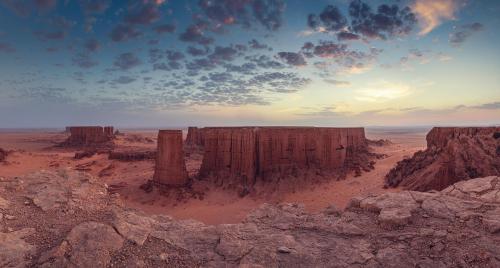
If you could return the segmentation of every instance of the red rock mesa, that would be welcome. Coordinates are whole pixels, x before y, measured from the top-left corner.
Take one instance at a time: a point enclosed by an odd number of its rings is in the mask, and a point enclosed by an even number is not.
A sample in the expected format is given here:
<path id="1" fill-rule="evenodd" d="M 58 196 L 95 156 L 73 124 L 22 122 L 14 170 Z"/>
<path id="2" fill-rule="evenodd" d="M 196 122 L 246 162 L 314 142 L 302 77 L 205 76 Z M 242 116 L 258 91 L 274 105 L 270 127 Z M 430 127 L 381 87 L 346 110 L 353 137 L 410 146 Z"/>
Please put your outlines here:
<path id="1" fill-rule="evenodd" d="M 318 174 L 329 173 L 344 176 L 348 171 L 361 169 L 368 170 L 374 165 L 370 160 L 363 128 L 327 128 L 305 127 L 235 127 L 225 128 L 208 128 L 205 133 L 205 152 L 200 171 L 200 177 L 214 176 L 219 184 L 235 184 L 250 187 L 255 184 L 258 180 L 267 181 L 284 178 L 291 176 L 297 176 L 305 170 L 314 170 Z"/>
<path id="2" fill-rule="evenodd" d="M 182 132 L 181 130 L 160 130 L 158 134 L 156 165 L 153 180 L 156 183 L 162 184 L 164 185 L 179 186 L 185 185 L 188 181 L 188 177 L 184 158 Z"/>
<path id="3" fill-rule="evenodd" d="M 427 135 L 427 150 L 416 152 L 412 158 L 400 161 L 386 176 L 386 186 L 392 187 L 401 186 L 406 189 L 422 191 L 435 190 L 441 190 L 458 181 L 493 175 L 500 175 L 500 127 L 471 127 L 467 128 L 441 127 L 435 127 Z"/>
<path id="4" fill-rule="evenodd" d="M 112 127 L 108 127 L 104 128 L 99 126 L 77 126 L 69 128 L 71 136 L 61 145 L 70 146 L 107 146 L 112 145 L 112 141 L 113 137 L 112 133 L 113 129 Z M 109 135 L 109 131 L 111 128 L 111 135 Z"/>
<path id="5" fill-rule="evenodd" d="M 185 143 L 186 145 L 195 146 L 203 146 L 204 144 L 204 136 L 205 128 L 192 127 L 188 127 L 188 131 Z"/>

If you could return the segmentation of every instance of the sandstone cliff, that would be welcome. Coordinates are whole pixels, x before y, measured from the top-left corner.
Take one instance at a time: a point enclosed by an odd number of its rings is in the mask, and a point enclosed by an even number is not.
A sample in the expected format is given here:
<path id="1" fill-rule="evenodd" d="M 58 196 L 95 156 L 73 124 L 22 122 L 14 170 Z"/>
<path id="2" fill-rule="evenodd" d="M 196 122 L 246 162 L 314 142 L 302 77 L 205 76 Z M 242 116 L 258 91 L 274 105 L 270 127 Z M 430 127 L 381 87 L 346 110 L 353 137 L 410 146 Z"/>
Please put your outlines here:
<path id="1" fill-rule="evenodd" d="M 492 175 L 500 175 L 500 140 L 498 136 L 500 132 L 500 127 L 471 127 L 467 128 L 457 127 L 458 128 L 448 127 L 445 128 L 437 127 L 431 130 L 427 135 L 427 150 L 416 152 L 412 158 L 401 161 L 386 176 L 386 185 L 392 187 L 401 186 L 406 189 L 424 191 L 433 190 L 441 190 L 458 181 Z"/>
<path id="2" fill-rule="evenodd" d="M 113 128 L 111 127 L 89 126 L 77 126 L 75 127 L 70 127 L 70 136 L 61 146 L 87 147 L 112 147 L 113 143 Z"/>
<path id="3" fill-rule="evenodd" d="M 188 179 L 184 157 L 182 137 L 182 130 L 160 130 L 158 134 L 156 161 L 154 176 L 152 181 L 160 184 L 176 186 L 184 185 L 187 183 Z"/>
<path id="4" fill-rule="evenodd" d="M 321 213 L 311 214 L 305 212 L 303 206 L 296 204 L 264 205 L 249 215 L 242 223 L 211 226 L 191 220 L 175 220 L 166 215 L 148 216 L 122 206 L 116 194 L 109 194 L 107 186 L 87 174 L 62 170 L 58 172 L 39 172 L 23 177 L 0 180 L 0 212 L 3 218 L 0 222 L 0 267 L 7 267 L 383 267 L 500 267 L 500 177 L 489 177 L 461 182 L 440 192 L 428 193 L 406 191 L 355 198 L 344 212 L 331 207 Z"/>
<path id="5" fill-rule="evenodd" d="M 195 146 L 204 146 L 204 133 L 206 129 L 204 128 L 192 127 L 188 127 L 188 130 L 185 143 L 186 145 Z"/>
<path id="6" fill-rule="evenodd" d="M 208 128 L 204 133 L 204 144 L 205 152 L 200 172 L 200 177 L 212 177 L 220 184 L 231 184 L 246 187 L 252 187 L 258 180 L 262 181 L 285 180 L 291 176 L 297 177 L 308 170 L 318 174 L 334 174 L 341 178 L 348 171 L 370 170 L 372 163 L 368 152 L 363 128 L 330 128 L 296 127 L 224 127 L 219 128 Z"/>

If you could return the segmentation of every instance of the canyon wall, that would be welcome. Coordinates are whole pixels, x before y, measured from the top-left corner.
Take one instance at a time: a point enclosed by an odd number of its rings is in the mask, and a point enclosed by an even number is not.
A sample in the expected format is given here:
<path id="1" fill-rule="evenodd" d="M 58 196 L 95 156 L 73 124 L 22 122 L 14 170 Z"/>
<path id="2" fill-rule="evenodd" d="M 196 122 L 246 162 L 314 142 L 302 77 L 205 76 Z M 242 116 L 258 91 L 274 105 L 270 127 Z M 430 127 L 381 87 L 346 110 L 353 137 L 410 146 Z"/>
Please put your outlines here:
<path id="1" fill-rule="evenodd" d="M 204 141 L 205 133 L 208 128 L 188 127 L 188 130 L 186 139 L 185 143 L 186 145 L 195 146 L 204 146 Z"/>
<path id="2" fill-rule="evenodd" d="M 399 162 L 386 176 L 386 186 L 391 187 L 401 186 L 406 189 L 423 191 L 434 190 L 441 190 L 454 183 L 463 180 L 493 175 L 500 175 L 500 127 L 435 127 L 426 135 L 427 145 L 427 150 L 415 153 L 413 157 Z"/>
<path id="3" fill-rule="evenodd" d="M 73 127 L 69 127 L 70 137 L 62 145 L 73 146 L 88 146 L 101 145 L 112 142 L 113 135 L 108 135 L 105 129 L 109 132 L 110 128 L 112 133 L 112 127 L 109 127 L 104 128 L 100 126 L 75 126 Z"/>
<path id="4" fill-rule="evenodd" d="M 180 186 L 185 185 L 188 181 L 188 177 L 184 157 L 183 147 L 182 130 L 160 130 L 158 134 L 157 150 L 155 170 L 153 180 L 155 183 L 173 186 Z"/>
<path id="5" fill-rule="evenodd" d="M 369 169 L 368 158 L 360 156 L 367 153 L 366 141 L 363 128 L 326 128 L 304 127 L 234 127 L 230 128 L 207 128 L 205 135 L 205 152 L 200 172 L 201 177 L 211 176 L 216 178 L 219 184 L 237 184 L 251 187 L 259 179 L 265 181 L 290 176 L 296 176 L 303 170 L 315 170 L 322 172 L 343 175 L 350 170 L 357 169 L 357 165 L 361 165 L 365 171 Z"/>

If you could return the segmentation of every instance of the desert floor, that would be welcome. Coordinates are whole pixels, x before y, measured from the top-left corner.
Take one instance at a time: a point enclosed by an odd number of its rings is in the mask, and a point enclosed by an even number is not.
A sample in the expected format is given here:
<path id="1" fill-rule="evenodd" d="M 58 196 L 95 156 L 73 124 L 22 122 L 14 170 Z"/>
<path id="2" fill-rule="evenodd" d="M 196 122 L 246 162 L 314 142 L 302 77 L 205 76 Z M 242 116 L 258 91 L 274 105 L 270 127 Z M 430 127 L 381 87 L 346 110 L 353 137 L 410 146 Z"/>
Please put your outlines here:
<path id="1" fill-rule="evenodd" d="M 129 162 L 108 159 L 108 155 L 104 153 L 78 160 L 74 158 L 76 150 L 67 148 L 58 148 L 54 146 L 65 140 L 68 134 L 63 133 L 59 130 L 0 130 L 0 147 L 10 151 L 7 161 L 0 165 L 0 177 L 19 177 L 41 169 L 52 170 L 67 168 L 85 171 L 97 176 L 118 192 L 125 205 L 141 210 L 148 214 L 166 214 L 179 219 L 195 219 L 208 224 L 235 223 L 244 219 L 247 213 L 264 203 L 295 202 L 304 204 L 307 210 L 314 212 L 322 210 L 332 204 L 342 209 L 352 197 L 387 191 L 398 191 L 398 189 L 383 189 L 384 175 L 399 161 L 417 151 L 425 148 L 425 134 L 428 129 L 368 128 L 366 134 L 368 139 L 389 139 L 392 143 L 382 146 L 371 146 L 372 151 L 387 156 L 376 161 L 375 169 L 358 177 L 350 175 L 344 180 L 329 180 L 295 190 L 272 195 L 250 195 L 240 198 L 234 190 L 227 190 L 201 183 L 197 185 L 197 190 L 205 192 L 203 198 L 180 198 L 175 195 L 164 195 L 155 190 L 148 193 L 138 187 L 150 180 L 154 171 L 154 160 L 148 160 Z M 135 151 L 156 150 L 156 130 L 120 130 L 123 134 L 116 139 L 116 150 Z M 186 163 L 190 177 L 195 178 L 203 156 L 195 152 L 187 154 Z"/>

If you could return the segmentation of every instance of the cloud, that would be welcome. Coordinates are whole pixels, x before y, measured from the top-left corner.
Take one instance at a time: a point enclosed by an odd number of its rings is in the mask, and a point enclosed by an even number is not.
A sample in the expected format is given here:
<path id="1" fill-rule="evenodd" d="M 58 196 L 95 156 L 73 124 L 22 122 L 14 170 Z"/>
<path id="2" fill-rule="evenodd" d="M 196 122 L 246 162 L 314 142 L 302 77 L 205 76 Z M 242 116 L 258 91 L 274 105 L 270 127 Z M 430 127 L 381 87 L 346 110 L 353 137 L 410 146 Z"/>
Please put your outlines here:
<path id="1" fill-rule="evenodd" d="M 171 24 L 164 24 L 154 27 L 155 32 L 159 34 L 167 33 L 171 33 L 175 31 L 176 30 L 176 26 Z"/>
<path id="2" fill-rule="evenodd" d="M 254 15 L 261 24 L 265 26 L 269 30 L 275 31 L 280 28 L 282 24 L 282 14 L 285 8 L 285 4 L 283 0 L 253 0 L 253 9 Z"/>
<path id="3" fill-rule="evenodd" d="M 90 52 L 94 52 L 100 49 L 100 44 L 98 40 L 94 39 L 90 39 L 85 42 L 84 47 Z"/>
<path id="4" fill-rule="evenodd" d="M 384 40 L 390 37 L 394 37 L 406 35 L 410 33 L 417 22 L 415 15 L 409 7 L 401 7 L 395 4 L 391 5 L 382 4 L 377 7 L 376 11 L 372 11 L 372 7 L 360 0 L 354 0 L 350 2 L 348 9 L 348 17 L 342 14 L 338 7 L 331 5 L 327 5 L 319 15 L 313 14 L 309 14 L 307 18 L 307 25 L 314 30 L 300 33 L 303 35 L 308 35 L 320 32 L 325 33 L 336 34 L 339 41 L 345 41 L 358 40 L 362 37 L 369 39 L 380 39 Z"/>
<path id="5" fill-rule="evenodd" d="M 308 17 L 307 22 L 309 27 L 315 29 L 321 26 L 326 31 L 332 31 L 336 32 L 344 29 L 347 25 L 347 20 L 344 16 L 336 6 L 328 5 L 324 9 L 319 15 L 311 14 Z"/>
<path id="6" fill-rule="evenodd" d="M 500 109 L 500 101 L 496 101 L 498 102 L 485 103 L 480 105 L 470 106 L 470 108 L 478 109 L 493 110 Z"/>
<path id="7" fill-rule="evenodd" d="M 210 51 L 206 46 L 204 49 L 201 49 L 190 46 L 187 49 L 187 53 L 193 56 L 203 56 L 207 55 Z"/>
<path id="8" fill-rule="evenodd" d="M 443 21 L 455 19 L 455 15 L 461 7 L 462 8 L 465 4 L 465 0 L 416 0 L 412 7 L 412 9 L 417 16 L 421 25 L 420 35 L 425 35 L 432 31 L 435 28 L 440 25 Z"/>
<path id="9" fill-rule="evenodd" d="M 350 28 L 352 32 L 360 34 L 367 38 L 386 39 L 390 36 L 400 36 L 409 34 L 417 22 L 415 15 L 409 7 L 405 7 L 401 8 L 397 5 L 389 5 L 383 4 L 377 7 L 377 12 L 372 12 L 371 7 L 359 0 L 355 0 L 350 3 L 349 8 L 349 14 L 351 18 L 351 24 Z"/>
<path id="10" fill-rule="evenodd" d="M 459 26 L 460 27 L 455 27 L 454 31 L 450 34 L 449 38 L 449 42 L 450 42 L 452 46 L 458 47 L 459 46 L 463 43 L 475 33 L 480 31 L 483 30 L 484 26 L 480 23 L 476 22 L 476 23 L 467 24 Z"/>
<path id="11" fill-rule="evenodd" d="M 133 82 L 137 80 L 136 79 L 132 77 L 126 76 L 121 76 L 113 80 L 112 81 L 112 82 L 120 84 L 128 84 Z"/>
<path id="12" fill-rule="evenodd" d="M 307 64 L 302 54 L 298 53 L 290 52 L 279 52 L 277 55 L 278 58 L 286 62 L 287 64 L 295 66 L 306 66 Z"/>
<path id="13" fill-rule="evenodd" d="M 125 16 L 125 22 L 132 24 L 138 24 L 147 25 L 152 23 L 156 21 L 160 18 L 160 13 L 157 7 L 157 5 L 147 3 L 149 4 L 140 4 L 137 9 L 134 10 Z"/>
<path id="14" fill-rule="evenodd" d="M 273 31 L 277 30 L 282 24 L 282 15 L 284 11 L 285 5 L 283 0 L 199 0 L 199 6 L 208 20 L 216 25 L 216 29 L 221 30 L 220 28 L 226 25 L 232 25 L 237 24 L 247 28 L 251 27 L 255 20 L 267 29 Z"/>
<path id="15" fill-rule="evenodd" d="M 330 84 L 334 85 L 338 87 L 347 87 L 351 85 L 352 84 L 348 81 L 344 81 L 331 79 L 324 79 L 323 81 Z"/>
<path id="16" fill-rule="evenodd" d="M 185 58 L 184 54 L 180 52 L 171 50 L 167 50 L 165 51 L 167 58 L 171 61 L 177 61 Z"/>
<path id="17" fill-rule="evenodd" d="M 253 39 L 248 42 L 249 46 L 253 49 L 260 50 L 268 49 L 266 50 L 273 50 L 268 45 L 260 43 L 260 42 L 255 39 Z"/>
<path id="18" fill-rule="evenodd" d="M 7 53 L 12 53 L 16 51 L 16 49 L 14 47 L 7 43 L 0 43 L 0 52 Z"/>
<path id="19" fill-rule="evenodd" d="M 114 65 L 122 70 L 128 70 L 137 66 L 141 64 L 142 63 L 140 59 L 135 56 L 134 54 L 129 52 L 130 53 L 123 53 L 118 56 L 114 61 Z"/>
<path id="20" fill-rule="evenodd" d="M 128 25 L 119 24 L 113 28 L 109 36 L 113 41 L 118 42 L 124 41 L 141 36 L 142 36 L 142 33 L 135 30 L 132 26 Z"/>
<path id="21" fill-rule="evenodd" d="M 400 83 L 393 83 L 385 81 L 381 81 L 355 91 L 355 99 L 359 101 L 372 102 L 383 102 L 398 99 L 409 95 L 413 92 L 410 86 Z"/>
<path id="22" fill-rule="evenodd" d="M 111 0 L 79 0 L 81 6 L 83 11 L 86 13 L 102 13 L 106 10 L 107 10 L 110 4 Z"/>
<path id="23" fill-rule="evenodd" d="M 57 3 L 57 0 L 34 0 L 35 6 L 43 10 L 47 10 L 51 9 L 55 7 Z"/>
<path id="24" fill-rule="evenodd" d="M 98 62 L 91 59 L 90 56 L 86 53 L 78 53 L 72 58 L 72 62 L 75 66 L 86 69 L 91 68 L 98 65 Z"/>
<path id="25" fill-rule="evenodd" d="M 208 45 L 214 42 L 214 39 L 210 37 L 206 37 L 204 34 L 204 30 L 206 29 L 207 25 L 204 23 L 199 23 L 192 25 L 190 25 L 184 32 L 179 35 L 179 39 L 182 41 L 187 42 L 197 43 L 201 45 Z"/>
<path id="26" fill-rule="evenodd" d="M 232 61 L 238 54 L 238 50 L 235 48 L 231 46 L 226 47 L 216 46 L 214 50 L 208 57 L 211 60 L 215 62 L 224 61 Z"/>

